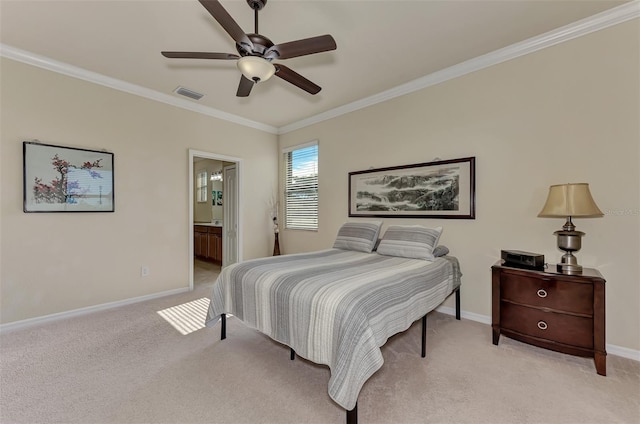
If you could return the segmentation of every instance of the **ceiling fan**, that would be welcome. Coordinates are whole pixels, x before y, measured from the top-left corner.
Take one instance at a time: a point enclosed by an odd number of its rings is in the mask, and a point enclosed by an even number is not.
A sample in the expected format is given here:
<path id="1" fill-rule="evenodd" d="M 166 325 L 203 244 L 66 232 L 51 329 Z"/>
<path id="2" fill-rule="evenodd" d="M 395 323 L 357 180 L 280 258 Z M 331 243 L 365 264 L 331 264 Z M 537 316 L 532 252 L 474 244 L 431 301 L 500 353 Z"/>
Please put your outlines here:
<path id="1" fill-rule="evenodd" d="M 198 0 L 233 39 L 236 43 L 236 48 L 239 54 L 226 53 L 162 51 L 161 54 L 167 58 L 237 60 L 237 65 L 242 74 L 236 95 L 240 97 L 247 97 L 256 83 L 264 81 L 275 75 L 311 94 L 316 94 L 321 90 L 319 86 L 287 67 L 279 63 L 272 63 L 276 59 L 286 59 L 333 50 L 337 49 L 336 42 L 331 35 L 323 35 L 274 45 L 272 41 L 258 32 L 258 13 L 266 4 L 268 0 L 246 0 L 249 6 L 254 10 L 255 22 L 254 33 L 245 33 L 223 7 L 218 0 Z"/>

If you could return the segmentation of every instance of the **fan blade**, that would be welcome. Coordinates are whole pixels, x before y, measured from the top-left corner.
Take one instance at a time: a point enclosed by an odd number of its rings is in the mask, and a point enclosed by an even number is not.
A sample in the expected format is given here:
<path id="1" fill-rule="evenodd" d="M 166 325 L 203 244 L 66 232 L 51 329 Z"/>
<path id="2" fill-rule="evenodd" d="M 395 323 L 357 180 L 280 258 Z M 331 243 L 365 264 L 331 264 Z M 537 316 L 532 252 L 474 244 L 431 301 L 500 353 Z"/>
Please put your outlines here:
<path id="1" fill-rule="evenodd" d="M 248 97 L 253 87 L 254 83 L 253 81 L 247 78 L 243 75 L 241 75 L 241 79 L 238 88 L 236 96 L 239 97 Z"/>
<path id="2" fill-rule="evenodd" d="M 162 51 L 161 54 L 168 58 L 198 59 L 211 59 L 232 60 L 239 59 L 240 56 L 234 54 L 226 53 L 220 53 L 198 52 L 184 52 Z"/>
<path id="3" fill-rule="evenodd" d="M 296 86 L 308 92 L 313 95 L 317 94 L 322 88 L 309 80 L 287 67 L 283 65 L 279 64 L 275 64 L 276 70 L 275 75 Z"/>
<path id="4" fill-rule="evenodd" d="M 285 59 L 322 52 L 326 51 L 335 50 L 337 46 L 335 41 L 331 35 L 324 35 L 315 37 L 279 44 L 273 46 L 266 51 L 264 55 L 265 58 L 270 58 Z"/>
<path id="5" fill-rule="evenodd" d="M 253 44 L 241 28 L 217 0 L 199 0 L 200 2 L 233 39 L 238 45 L 242 46 L 247 53 L 251 53 Z"/>

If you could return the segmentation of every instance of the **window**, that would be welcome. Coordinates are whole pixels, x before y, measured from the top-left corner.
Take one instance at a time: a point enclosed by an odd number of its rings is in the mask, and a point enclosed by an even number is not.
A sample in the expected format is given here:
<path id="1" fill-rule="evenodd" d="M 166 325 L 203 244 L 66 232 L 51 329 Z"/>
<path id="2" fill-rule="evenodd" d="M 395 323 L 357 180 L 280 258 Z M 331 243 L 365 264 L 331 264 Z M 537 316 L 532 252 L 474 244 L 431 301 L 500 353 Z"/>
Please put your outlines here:
<path id="1" fill-rule="evenodd" d="M 207 178 L 207 170 L 198 172 L 196 182 L 196 199 L 198 203 L 206 202 L 207 200 L 208 183 Z"/>
<path id="2" fill-rule="evenodd" d="M 285 171 L 284 205 L 285 229 L 318 230 L 318 142 L 314 141 L 303 145 L 296 146 L 283 150 Z"/>

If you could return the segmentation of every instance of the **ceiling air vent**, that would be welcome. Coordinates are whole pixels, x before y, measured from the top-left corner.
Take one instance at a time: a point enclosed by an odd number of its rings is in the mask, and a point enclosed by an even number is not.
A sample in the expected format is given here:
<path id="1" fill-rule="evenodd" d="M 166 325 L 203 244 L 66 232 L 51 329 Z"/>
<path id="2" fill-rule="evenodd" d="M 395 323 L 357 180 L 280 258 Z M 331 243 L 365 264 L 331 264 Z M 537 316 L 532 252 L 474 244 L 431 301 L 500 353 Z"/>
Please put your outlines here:
<path id="1" fill-rule="evenodd" d="M 177 94 L 188 97 L 195 100 L 199 100 L 205 95 L 189 89 L 179 86 L 173 91 Z"/>

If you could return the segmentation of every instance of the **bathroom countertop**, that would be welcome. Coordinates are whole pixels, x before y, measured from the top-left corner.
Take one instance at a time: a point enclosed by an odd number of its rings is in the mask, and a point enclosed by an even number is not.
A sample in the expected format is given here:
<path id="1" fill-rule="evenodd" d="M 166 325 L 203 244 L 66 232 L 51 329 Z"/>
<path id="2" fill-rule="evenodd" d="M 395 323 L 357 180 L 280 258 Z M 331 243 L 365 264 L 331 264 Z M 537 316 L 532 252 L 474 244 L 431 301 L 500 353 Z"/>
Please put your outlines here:
<path id="1" fill-rule="evenodd" d="M 194 222 L 194 225 L 204 226 L 217 227 L 221 227 L 223 226 L 221 222 L 217 222 L 213 221 L 215 222 Z"/>

